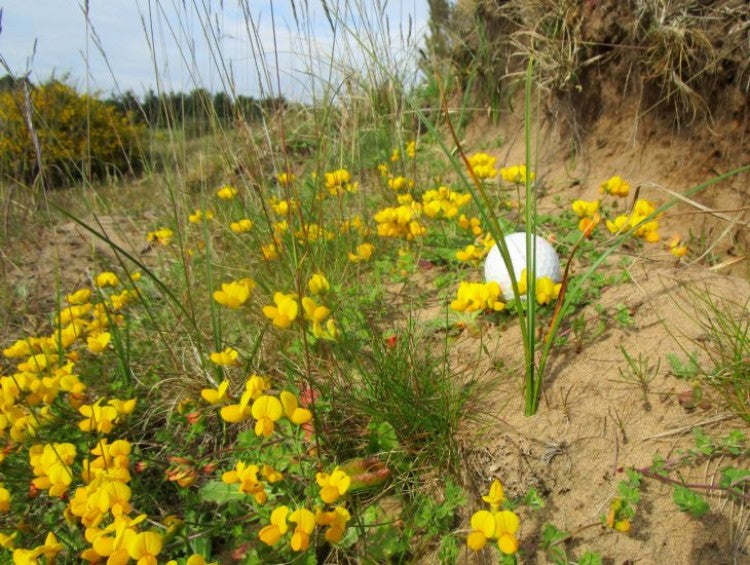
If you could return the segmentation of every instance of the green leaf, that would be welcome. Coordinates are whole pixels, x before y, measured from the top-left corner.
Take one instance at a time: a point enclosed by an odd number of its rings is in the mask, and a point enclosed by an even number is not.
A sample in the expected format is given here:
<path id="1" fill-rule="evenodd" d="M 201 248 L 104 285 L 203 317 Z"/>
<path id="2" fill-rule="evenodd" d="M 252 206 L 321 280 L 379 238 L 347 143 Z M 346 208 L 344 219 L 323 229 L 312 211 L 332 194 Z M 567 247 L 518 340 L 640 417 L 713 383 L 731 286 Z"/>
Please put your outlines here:
<path id="1" fill-rule="evenodd" d="M 246 499 L 247 495 L 240 492 L 235 485 L 230 485 L 220 481 L 212 481 L 207 483 L 199 490 L 199 494 L 202 500 L 219 504 L 223 504 L 235 500 L 242 500 Z"/>
<path id="2" fill-rule="evenodd" d="M 535 510 L 541 509 L 545 504 L 544 500 L 539 494 L 534 486 L 530 487 L 523 500 L 526 505 Z"/>
<path id="3" fill-rule="evenodd" d="M 546 551 L 548 559 L 557 565 L 567 565 L 568 561 L 567 554 L 562 544 L 556 545 L 552 545 L 567 538 L 570 533 L 561 530 L 551 523 L 544 524 L 542 535 L 542 548 Z"/>
<path id="4" fill-rule="evenodd" d="M 732 430 L 723 441 L 722 444 L 732 455 L 739 455 L 741 454 L 746 443 L 746 436 L 741 430 Z"/>
<path id="5" fill-rule="evenodd" d="M 721 478 L 719 484 L 721 487 L 730 488 L 750 479 L 750 470 L 731 467 L 728 467 L 721 470 Z"/>
<path id="6" fill-rule="evenodd" d="M 590 551 L 586 551 L 581 557 L 578 562 L 578 565 L 602 565 L 602 560 L 600 554 Z"/>
<path id="7" fill-rule="evenodd" d="M 703 455 L 711 455 L 715 450 L 715 446 L 711 438 L 706 435 L 701 428 L 693 428 L 693 433 L 696 445 L 696 449 Z"/>
<path id="8" fill-rule="evenodd" d="M 675 503 L 681 511 L 689 513 L 693 518 L 699 518 L 707 513 L 710 508 L 708 502 L 701 496 L 692 490 L 680 485 L 675 485 L 673 493 L 673 499 Z"/>

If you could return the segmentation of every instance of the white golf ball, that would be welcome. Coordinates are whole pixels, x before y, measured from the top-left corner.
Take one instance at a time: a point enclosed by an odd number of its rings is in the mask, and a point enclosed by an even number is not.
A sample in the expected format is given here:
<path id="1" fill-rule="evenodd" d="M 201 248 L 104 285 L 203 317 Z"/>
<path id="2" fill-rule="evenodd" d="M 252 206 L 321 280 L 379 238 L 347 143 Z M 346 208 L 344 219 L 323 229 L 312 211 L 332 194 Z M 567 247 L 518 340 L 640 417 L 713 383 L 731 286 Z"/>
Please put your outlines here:
<path id="1" fill-rule="evenodd" d="M 556 283 L 562 280 L 559 258 L 552 245 L 542 238 L 535 235 L 536 245 L 536 279 L 547 276 Z M 513 299 L 513 293 L 511 280 L 497 245 L 494 245 L 487 256 L 485 262 L 485 282 L 495 281 L 499 284 L 505 300 Z M 516 280 L 520 278 L 523 269 L 527 268 L 526 255 L 526 232 L 516 232 L 506 236 L 505 240 L 511 260 Z"/>

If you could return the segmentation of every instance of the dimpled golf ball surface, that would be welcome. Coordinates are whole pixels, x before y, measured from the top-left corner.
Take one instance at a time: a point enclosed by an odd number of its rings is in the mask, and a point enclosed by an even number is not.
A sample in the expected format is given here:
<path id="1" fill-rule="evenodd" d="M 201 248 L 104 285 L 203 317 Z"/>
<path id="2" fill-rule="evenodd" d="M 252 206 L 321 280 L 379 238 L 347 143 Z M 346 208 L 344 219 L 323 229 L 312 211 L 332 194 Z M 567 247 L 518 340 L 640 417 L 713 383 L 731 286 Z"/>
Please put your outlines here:
<path id="1" fill-rule="evenodd" d="M 547 276 L 556 283 L 561 281 L 560 261 L 557 254 L 552 246 L 543 238 L 536 236 L 536 279 Z M 511 280 L 497 245 L 494 245 L 487 256 L 485 263 L 485 282 L 498 282 L 506 300 L 513 298 L 513 294 Z M 520 278 L 523 269 L 527 267 L 526 260 L 526 235 L 524 231 L 506 235 L 505 240 L 508 249 L 516 279 Z"/>

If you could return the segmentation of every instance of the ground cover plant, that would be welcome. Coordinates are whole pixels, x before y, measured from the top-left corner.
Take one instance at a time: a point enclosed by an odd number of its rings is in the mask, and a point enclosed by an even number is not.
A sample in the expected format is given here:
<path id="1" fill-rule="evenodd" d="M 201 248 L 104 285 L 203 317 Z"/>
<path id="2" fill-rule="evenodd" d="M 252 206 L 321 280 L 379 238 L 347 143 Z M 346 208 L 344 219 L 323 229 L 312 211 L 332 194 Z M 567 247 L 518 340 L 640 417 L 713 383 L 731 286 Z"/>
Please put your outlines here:
<path id="1" fill-rule="evenodd" d="M 381 57 L 384 46 L 360 32 L 344 12 L 326 8 L 326 18 L 342 40 L 361 47 L 368 61 L 343 103 L 326 90 L 320 105 L 293 104 L 273 95 L 262 104 L 206 102 L 202 127 L 174 122 L 169 110 L 152 124 L 134 119 L 128 130 L 151 148 L 138 156 L 144 172 L 122 170 L 103 181 L 76 155 L 65 161 L 82 186 L 55 192 L 43 179 L 49 147 L 35 160 L 32 145 L 5 149 L 4 297 L 0 391 L 0 543 L 3 559 L 16 563 L 433 562 L 506 562 L 601 563 L 608 559 L 742 560 L 747 554 L 747 300 L 726 300 L 750 289 L 744 280 L 716 275 L 699 238 L 692 237 L 683 206 L 715 189 L 747 180 L 748 166 L 741 161 L 657 191 L 646 184 L 665 181 L 607 164 L 561 190 L 542 142 L 550 133 L 540 121 L 552 63 L 534 50 L 526 57 L 520 115 L 500 135 L 519 134 L 515 142 L 471 134 L 472 117 L 456 116 L 454 99 L 464 102 L 482 90 L 443 73 L 440 58 L 418 86 L 401 80 L 398 63 Z M 21 225 L 32 223 L 60 238 L 35 299 L 39 309 L 23 308 L 31 285 L 14 273 L 26 269 Z M 511 256 L 503 236 L 523 231 L 528 262 L 507 287 L 482 278 L 482 264 L 496 243 L 507 267 Z M 534 233 L 552 245 L 563 263 L 559 280 L 536 276 Z M 738 213 L 732 224 L 743 230 L 747 198 L 737 210 L 708 210 L 713 214 Z M 689 532 L 669 547 L 657 541 L 673 529 Z M 63 142 L 48 118 L 38 129 Z M 718 541 L 702 538 L 712 515 Z M 78 247 L 65 248 L 64 233 L 76 233 Z M 478 66 L 495 56 L 482 50 L 473 60 Z M 669 51 L 659 64 L 675 66 Z M 74 88 L 51 82 L 73 97 Z"/>

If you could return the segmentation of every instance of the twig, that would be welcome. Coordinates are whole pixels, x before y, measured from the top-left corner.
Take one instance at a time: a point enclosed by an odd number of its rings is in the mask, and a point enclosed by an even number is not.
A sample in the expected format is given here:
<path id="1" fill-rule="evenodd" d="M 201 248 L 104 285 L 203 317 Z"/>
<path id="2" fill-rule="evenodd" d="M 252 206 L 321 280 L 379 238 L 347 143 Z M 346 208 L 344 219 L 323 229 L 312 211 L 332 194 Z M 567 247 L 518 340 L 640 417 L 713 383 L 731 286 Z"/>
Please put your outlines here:
<path id="1" fill-rule="evenodd" d="M 642 439 L 643 442 L 647 441 L 680 434 L 698 427 L 713 424 L 736 417 L 734 414 L 725 414 L 700 422 L 687 426 L 671 430 L 647 437 Z"/>
<path id="2" fill-rule="evenodd" d="M 719 490 L 743 500 L 747 503 L 750 503 L 750 494 L 747 494 L 740 490 L 732 487 L 724 487 L 719 485 L 715 485 L 698 483 L 686 483 L 680 480 L 676 479 L 653 472 L 649 466 L 645 468 L 635 468 L 636 471 L 649 478 L 655 479 L 663 483 L 679 485 L 691 489 L 695 489 L 708 491 Z"/>

